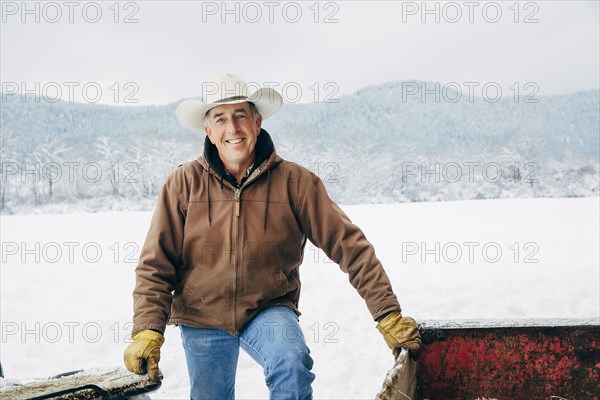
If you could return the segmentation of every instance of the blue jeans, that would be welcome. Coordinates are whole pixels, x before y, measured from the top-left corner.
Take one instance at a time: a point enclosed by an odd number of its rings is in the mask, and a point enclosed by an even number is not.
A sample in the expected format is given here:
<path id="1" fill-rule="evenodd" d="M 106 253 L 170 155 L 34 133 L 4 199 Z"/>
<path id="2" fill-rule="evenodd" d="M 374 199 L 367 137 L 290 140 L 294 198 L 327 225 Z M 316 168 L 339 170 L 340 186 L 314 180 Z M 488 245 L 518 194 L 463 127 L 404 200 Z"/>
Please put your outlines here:
<path id="1" fill-rule="evenodd" d="M 266 383 L 269 389 L 270 399 L 290 399 L 309 400 L 313 398 L 311 384 L 315 376 L 312 372 L 313 361 L 298 322 L 297 316 L 290 308 L 283 306 L 267 307 L 247 324 L 238 337 L 220 329 L 196 328 L 180 325 L 181 333 L 190 378 L 191 390 L 190 398 L 194 400 L 221 400 L 234 399 L 235 379 L 240 346 L 245 351 L 259 364 L 263 367 Z"/>

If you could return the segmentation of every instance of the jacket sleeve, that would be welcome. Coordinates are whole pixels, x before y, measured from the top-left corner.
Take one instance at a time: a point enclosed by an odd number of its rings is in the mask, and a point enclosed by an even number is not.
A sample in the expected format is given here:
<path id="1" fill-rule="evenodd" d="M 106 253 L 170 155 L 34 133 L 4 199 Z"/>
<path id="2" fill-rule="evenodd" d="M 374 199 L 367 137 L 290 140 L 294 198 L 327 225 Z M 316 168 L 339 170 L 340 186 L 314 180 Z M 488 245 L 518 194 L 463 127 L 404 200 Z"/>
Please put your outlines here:
<path id="1" fill-rule="evenodd" d="M 152 329 L 164 333 L 169 314 L 172 301 L 172 293 L 176 285 L 177 273 L 177 266 L 180 265 L 185 215 L 182 205 L 179 187 L 175 178 L 178 171 L 168 178 L 160 193 L 145 242 L 135 271 L 136 281 L 133 297 L 134 312 L 132 333 L 145 329 Z"/>
<path id="2" fill-rule="evenodd" d="M 299 206 L 299 221 L 304 233 L 311 242 L 323 250 L 328 257 L 339 265 L 342 270 L 348 274 L 350 282 L 365 301 L 374 321 L 390 311 L 401 311 L 400 306 L 389 279 L 376 255 L 373 247 L 359 227 L 352 223 L 346 214 L 330 199 L 322 182 L 316 175 L 309 173 Z"/>

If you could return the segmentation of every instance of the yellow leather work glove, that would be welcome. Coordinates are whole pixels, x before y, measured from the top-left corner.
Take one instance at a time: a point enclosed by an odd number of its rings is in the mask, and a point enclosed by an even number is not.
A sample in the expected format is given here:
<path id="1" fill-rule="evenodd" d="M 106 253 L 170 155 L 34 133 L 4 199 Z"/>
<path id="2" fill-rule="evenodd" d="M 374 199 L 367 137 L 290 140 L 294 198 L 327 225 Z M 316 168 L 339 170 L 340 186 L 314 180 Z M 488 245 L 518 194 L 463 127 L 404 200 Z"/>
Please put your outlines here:
<path id="1" fill-rule="evenodd" d="M 394 357 L 397 358 L 401 348 L 407 349 L 414 360 L 418 359 L 422 342 L 421 341 L 420 334 L 417 326 L 415 320 L 409 317 L 402 317 L 400 312 L 394 311 L 390 313 L 377 324 L 377 328 L 383 336 L 387 344 L 392 350 Z"/>
<path id="2" fill-rule="evenodd" d="M 125 348 L 124 359 L 125 365 L 128 370 L 134 373 L 142 375 L 147 372 L 150 380 L 154 381 L 158 381 L 158 363 L 160 359 L 160 348 L 164 342 L 164 337 L 160 332 L 149 330 L 141 330 L 132 335 L 133 341 Z"/>

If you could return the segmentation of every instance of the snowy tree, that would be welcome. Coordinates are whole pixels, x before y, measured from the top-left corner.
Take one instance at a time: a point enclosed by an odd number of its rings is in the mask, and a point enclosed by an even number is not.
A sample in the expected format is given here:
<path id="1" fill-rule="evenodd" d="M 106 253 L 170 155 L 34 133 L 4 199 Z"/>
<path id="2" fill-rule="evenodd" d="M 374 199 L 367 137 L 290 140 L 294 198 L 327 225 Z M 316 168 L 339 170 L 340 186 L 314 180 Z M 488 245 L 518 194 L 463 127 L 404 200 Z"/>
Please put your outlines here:
<path id="1" fill-rule="evenodd" d="M 15 196 L 16 194 L 16 188 L 18 184 L 18 178 L 11 178 L 17 176 L 19 168 L 18 163 L 18 153 L 16 145 L 18 139 L 18 135 L 14 130 L 4 129 L 0 128 L 0 160 L 1 170 L 0 209 L 4 210 L 6 208 L 6 204 L 10 201 L 10 194 L 9 189 L 11 180 L 15 180 Z"/>
<path id="2" fill-rule="evenodd" d="M 107 136 L 101 136 L 96 139 L 95 148 L 102 160 L 103 170 L 106 171 L 111 188 L 112 195 L 116 197 L 119 195 L 119 190 L 118 186 L 119 182 L 119 162 L 122 161 L 122 151 L 112 143 L 111 138 Z"/>
<path id="3" fill-rule="evenodd" d="M 53 193 L 53 185 L 61 179 L 62 175 L 62 168 L 61 164 L 65 155 L 70 149 L 63 140 L 56 137 L 46 137 L 36 148 L 32 155 L 36 163 L 34 168 L 39 168 L 39 181 L 43 180 L 47 182 L 48 186 L 48 197 L 50 201 L 52 201 Z M 35 189 L 35 178 L 34 180 L 34 191 Z"/>

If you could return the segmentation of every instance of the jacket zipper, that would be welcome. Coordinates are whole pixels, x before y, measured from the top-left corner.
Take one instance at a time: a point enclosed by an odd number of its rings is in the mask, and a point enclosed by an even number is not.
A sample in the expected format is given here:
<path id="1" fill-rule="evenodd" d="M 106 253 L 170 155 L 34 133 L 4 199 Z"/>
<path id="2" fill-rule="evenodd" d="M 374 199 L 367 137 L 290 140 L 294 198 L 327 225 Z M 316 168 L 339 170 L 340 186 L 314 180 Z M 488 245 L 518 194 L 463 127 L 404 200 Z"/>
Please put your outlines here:
<path id="1" fill-rule="evenodd" d="M 239 333 L 237 327 L 236 313 L 237 275 L 238 256 L 239 238 L 239 220 L 241 204 L 241 192 L 243 188 L 256 179 L 262 172 L 260 167 L 255 170 L 241 187 L 235 188 L 231 185 L 230 185 L 234 190 L 235 205 L 234 232 L 235 237 L 234 242 L 235 247 L 234 254 L 233 276 L 232 283 L 232 300 L 233 312 L 232 319 L 234 335 L 237 336 Z M 215 172 L 215 176 L 217 176 Z"/>
<path id="2" fill-rule="evenodd" d="M 237 328 L 236 311 L 237 301 L 236 297 L 237 291 L 237 276 L 238 258 L 239 236 L 239 220 L 241 204 L 241 190 L 257 178 L 262 172 L 257 168 L 251 176 L 246 181 L 242 186 L 234 189 L 235 207 L 234 229 L 235 241 L 234 260 L 232 286 L 232 296 L 233 314 L 232 318 L 234 334 L 236 337 L 239 333 Z"/>
<path id="3" fill-rule="evenodd" d="M 239 217 L 240 213 L 240 200 L 241 188 L 237 188 L 235 192 L 235 200 L 236 204 L 235 205 L 236 217 Z"/>
<path id="4" fill-rule="evenodd" d="M 238 333 L 236 317 L 236 307 L 237 276 L 238 253 L 239 237 L 239 224 L 240 206 L 240 202 L 241 188 L 235 188 L 235 210 L 234 229 L 235 243 L 234 264 L 233 271 L 232 290 L 233 316 L 233 328 L 236 337 Z"/>

